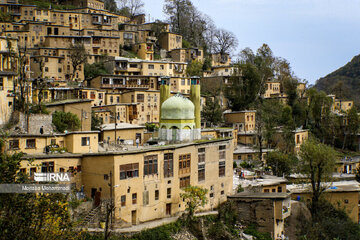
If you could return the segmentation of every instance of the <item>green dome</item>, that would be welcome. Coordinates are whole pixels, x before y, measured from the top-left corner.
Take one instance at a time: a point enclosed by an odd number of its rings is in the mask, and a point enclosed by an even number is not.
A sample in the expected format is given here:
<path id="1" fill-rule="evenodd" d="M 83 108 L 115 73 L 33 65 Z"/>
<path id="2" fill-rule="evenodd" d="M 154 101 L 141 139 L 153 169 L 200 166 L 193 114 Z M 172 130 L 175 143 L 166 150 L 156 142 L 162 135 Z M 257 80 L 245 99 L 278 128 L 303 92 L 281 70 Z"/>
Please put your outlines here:
<path id="1" fill-rule="evenodd" d="M 179 93 L 177 93 L 177 94 L 169 98 L 165 101 L 163 103 L 161 107 L 161 119 L 175 119 L 180 120 L 187 119 L 191 119 L 191 120 L 195 118 L 194 113 L 194 105 L 190 100 Z"/>

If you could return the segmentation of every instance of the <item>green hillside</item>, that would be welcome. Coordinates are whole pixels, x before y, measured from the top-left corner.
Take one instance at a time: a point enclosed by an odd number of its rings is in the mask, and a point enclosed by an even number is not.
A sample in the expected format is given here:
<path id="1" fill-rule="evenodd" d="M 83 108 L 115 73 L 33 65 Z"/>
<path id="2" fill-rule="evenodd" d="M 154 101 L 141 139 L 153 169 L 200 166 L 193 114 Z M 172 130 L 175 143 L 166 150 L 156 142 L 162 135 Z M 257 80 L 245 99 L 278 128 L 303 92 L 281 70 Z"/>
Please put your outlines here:
<path id="1" fill-rule="evenodd" d="M 357 107 L 360 107 L 360 55 L 356 55 L 352 60 L 342 67 L 335 71 L 320 79 L 316 82 L 315 86 L 318 90 L 322 90 L 328 93 L 328 94 L 333 93 L 337 95 L 343 95 L 342 98 L 345 99 L 353 99 Z M 340 89 L 341 84 L 342 82 L 342 89 Z"/>

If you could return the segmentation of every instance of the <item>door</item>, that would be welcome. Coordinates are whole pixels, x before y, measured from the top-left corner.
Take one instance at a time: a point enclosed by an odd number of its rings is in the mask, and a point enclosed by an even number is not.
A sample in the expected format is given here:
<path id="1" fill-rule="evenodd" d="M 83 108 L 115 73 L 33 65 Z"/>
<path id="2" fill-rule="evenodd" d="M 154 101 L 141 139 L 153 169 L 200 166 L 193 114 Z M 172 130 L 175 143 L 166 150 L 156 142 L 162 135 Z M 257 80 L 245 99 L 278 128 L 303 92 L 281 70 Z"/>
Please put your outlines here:
<path id="1" fill-rule="evenodd" d="M 170 216 L 171 214 L 171 203 L 167 203 L 169 204 L 166 204 L 166 215 Z"/>
<path id="2" fill-rule="evenodd" d="M 131 213 L 132 221 L 132 225 L 136 225 L 136 210 L 133 210 Z"/>
<path id="3" fill-rule="evenodd" d="M 136 133 L 136 138 L 134 139 L 139 139 L 139 144 L 141 144 L 142 140 L 141 142 L 142 138 L 141 140 L 141 133 Z"/>
<path id="4" fill-rule="evenodd" d="M 94 204 L 95 202 L 95 207 L 99 206 L 101 201 L 101 192 L 98 192 L 98 190 L 95 194 L 95 200 Z"/>

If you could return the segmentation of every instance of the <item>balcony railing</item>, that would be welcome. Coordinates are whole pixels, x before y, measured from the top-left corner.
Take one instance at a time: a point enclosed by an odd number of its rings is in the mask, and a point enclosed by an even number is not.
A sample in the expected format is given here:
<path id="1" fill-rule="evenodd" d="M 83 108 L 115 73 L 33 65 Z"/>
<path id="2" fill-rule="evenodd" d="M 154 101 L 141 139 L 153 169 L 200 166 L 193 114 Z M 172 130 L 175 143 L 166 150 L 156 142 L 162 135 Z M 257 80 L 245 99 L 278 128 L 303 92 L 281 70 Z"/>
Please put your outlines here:
<path id="1" fill-rule="evenodd" d="M 104 88 L 150 88 L 150 85 L 146 84 L 146 85 L 128 84 L 125 85 L 121 84 L 101 84 L 101 87 Z"/>

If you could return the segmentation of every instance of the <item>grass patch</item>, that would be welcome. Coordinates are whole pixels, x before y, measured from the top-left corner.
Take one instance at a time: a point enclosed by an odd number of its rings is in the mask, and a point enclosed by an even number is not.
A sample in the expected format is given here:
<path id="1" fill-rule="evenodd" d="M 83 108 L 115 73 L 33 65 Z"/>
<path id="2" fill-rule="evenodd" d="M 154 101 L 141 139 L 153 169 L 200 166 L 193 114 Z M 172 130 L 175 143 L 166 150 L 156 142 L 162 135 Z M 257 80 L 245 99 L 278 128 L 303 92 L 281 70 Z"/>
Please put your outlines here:
<path id="1" fill-rule="evenodd" d="M 268 233 L 262 233 L 257 230 L 257 226 L 254 224 L 250 224 L 244 231 L 244 233 L 255 237 L 258 240 L 272 240 L 271 235 Z"/>

